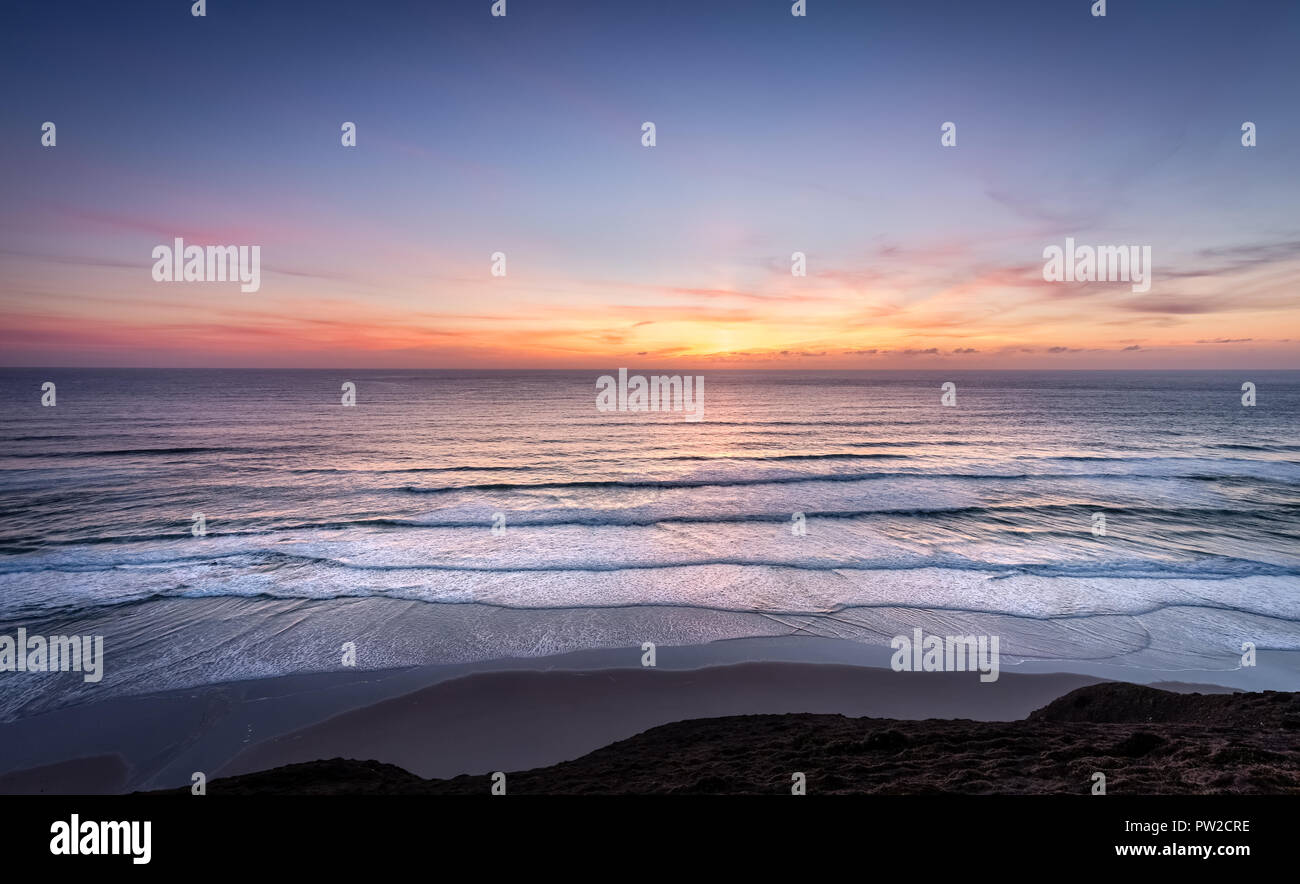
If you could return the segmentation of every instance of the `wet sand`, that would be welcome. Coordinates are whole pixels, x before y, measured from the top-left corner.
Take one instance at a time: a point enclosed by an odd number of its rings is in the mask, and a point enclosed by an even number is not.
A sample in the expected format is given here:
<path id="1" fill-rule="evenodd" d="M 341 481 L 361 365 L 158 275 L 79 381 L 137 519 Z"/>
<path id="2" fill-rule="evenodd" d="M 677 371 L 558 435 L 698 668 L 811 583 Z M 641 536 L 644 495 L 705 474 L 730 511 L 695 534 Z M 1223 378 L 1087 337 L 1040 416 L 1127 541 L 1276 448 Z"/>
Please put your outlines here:
<path id="1" fill-rule="evenodd" d="M 868 652 L 852 643 L 817 640 L 800 643 L 738 642 L 686 647 L 659 656 L 672 664 L 651 669 L 627 664 L 638 657 L 626 651 L 587 652 L 561 657 L 371 672 L 345 671 L 251 680 L 137 697 L 116 697 L 44 713 L 0 726 L 0 744 L 4 745 L 0 793 L 117 793 L 189 786 L 192 772 L 203 771 L 208 781 L 292 764 L 341 757 L 394 765 L 421 778 L 446 778 L 504 770 L 526 770 L 570 761 L 650 729 L 675 722 L 743 715 L 814 714 L 916 720 L 1016 721 L 1074 689 L 1101 681 L 1094 675 L 1004 672 L 996 682 L 980 683 L 977 673 L 900 673 L 860 662 Z M 1173 684 L 1176 690 L 1228 691 L 1223 687 Z M 805 662 L 749 659 L 785 655 Z"/>

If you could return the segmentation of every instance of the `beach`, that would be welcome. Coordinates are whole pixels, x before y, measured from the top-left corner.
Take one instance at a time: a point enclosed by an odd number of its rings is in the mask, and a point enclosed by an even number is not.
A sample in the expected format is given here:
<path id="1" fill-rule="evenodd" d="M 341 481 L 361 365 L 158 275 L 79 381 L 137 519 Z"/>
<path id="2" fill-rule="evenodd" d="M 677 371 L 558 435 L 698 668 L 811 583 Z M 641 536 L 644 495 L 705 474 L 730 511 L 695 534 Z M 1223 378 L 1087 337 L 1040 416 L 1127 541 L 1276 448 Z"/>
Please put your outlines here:
<path id="1" fill-rule="evenodd" d="M 688 720 L 658 727 L 568 762 L 517 772 L 426 780 L 396 765 L 341 758 L 293 764 L 214 781 L 211 794 L 231 796 L 278 795 L 677 795 L 1130 795 L 1300 795 L 1300 693 L 1226 694 L 1176 693 L 1115 682 L 1080 687 L 1019 721 L 907 720 L 808 714 L 752 715 Z M 170 793 L 189 797 L 189 789 Z"/>
<path id="2" fill-rule="evenodd" d="M 743 715 L 818 714 L 905 720 L 1018 721 L 1078 687 L 1103 683 L 1099 675 L 1004 672 L 995 683 L 980 684 L 977 673 L 902 673 L 863 662 L 871 655 L 857 643 L 820 639 L 742 640 L 709 646 L 660 649 L 661 667 L 627 666 L 641 651 L 580 653 L 543 661 L 508 660 L 462 667 L 420 667 L 374 672 L 346 671 L 257 679 L 147 695 L 115 698 L 60 709 L 0 725 L 6 767 L 0 771 L 0 793 L 115 793 L 187 786 L 196 770 L 210 780 L 336 757 L 392 764 L 425 779 L 543 767 L 570 760 L 656 727 L 685 720 Z M 1211 683 L 1156 681 L 1152 686 L 1181 692 L 1228 693 L 1232 688 Z"/>

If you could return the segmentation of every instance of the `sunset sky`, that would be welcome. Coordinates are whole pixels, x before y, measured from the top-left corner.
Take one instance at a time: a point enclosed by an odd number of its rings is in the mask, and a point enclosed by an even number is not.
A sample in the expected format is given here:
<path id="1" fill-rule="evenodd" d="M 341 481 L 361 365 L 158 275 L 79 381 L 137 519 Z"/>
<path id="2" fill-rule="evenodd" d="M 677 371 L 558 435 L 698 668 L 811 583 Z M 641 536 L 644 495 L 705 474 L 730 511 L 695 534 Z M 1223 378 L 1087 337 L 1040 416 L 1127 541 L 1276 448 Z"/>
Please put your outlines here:
<path id="1" fill-rule="evenodd" d="M 792 18 L 789 2 L 589 2 L 509 0 L 505 19 L 490 16 L 490 1 L 384 3 L 209 1 L 206 18 L 191 17 L 189 0 L 67 4 L 18 0 L 0 9 L 0 361 L 3 365 L 514 368 L 704 365 L 722 368 L 1300 368 L 1300 4 L 1293 2 L 1119 2 L 1094 19 L 1089 1 L 864 3 L 808 0 L 808 17 Z M 247 295 L 233 283 L 154 283 L 152 248 L 180 236 L 189 244 L 261 246 L 262 290 Z M 1149 293 L 1122 283 L 1043 283 L 1043 249 L 1069 237 L 1088 245 L 1151 245 L 1155 270 Z M 791 277 L 790 254 L 807 253 L 808 277 Z M 357 148 L 340 146 L 342 122 L 358 124 Z M 939 146 L 944 121 L 957 123 L 957 148 Z M 657 147 L 641 147 L 641 122 L 656 122 Z M 507 253 L 508 277 L 490 276 L 494 251 Z M 1241 147 L 1242 122 L 1258 126 L 1258 147 Z M 40 145 L 44 121 L 57 123 L 57 147 Z"/>

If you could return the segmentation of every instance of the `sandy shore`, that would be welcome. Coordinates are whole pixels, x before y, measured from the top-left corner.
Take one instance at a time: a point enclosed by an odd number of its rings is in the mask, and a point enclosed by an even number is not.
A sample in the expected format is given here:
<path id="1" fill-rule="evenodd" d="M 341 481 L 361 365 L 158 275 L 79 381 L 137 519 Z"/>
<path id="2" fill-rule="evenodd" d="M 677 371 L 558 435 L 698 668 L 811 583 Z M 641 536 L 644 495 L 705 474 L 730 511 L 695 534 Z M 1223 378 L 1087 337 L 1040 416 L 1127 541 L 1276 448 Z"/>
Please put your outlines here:
<path id="1" fill-rule="evenodd" d="M 1221 694 L 1175 693 L 1122 683 L 1104 683 L 1078 688 L 1019 721 L 901 720 L 806 714 L 736 716 L 689 720 L 660 726 L 568 762 L 505 774 L 506 795 L 790 794 L 797 778 L 807 794 L 931 794 L 1090 795 L 1101 773 L 1107 795 L 1300 795 L 1300 694 L 1275 692 Z M 426 780 L 392 764 L 338 758 L 289 765 L 211 782 L 209 795 L 490 795 L 495 782 L 487 775 Z"/>
<path id="2" fill-rule="evenodd" d="M 824 713 L 891 718 L 967 718 L 983 720 L 1014 720 L 1091 679 L 1081 676 L 1014 676 L 975 688 L 976 676 L 963 673 L 921 673 L 905 679 L 893 671 L 829 664 L 749 663 L 682 672 L 632 669 L 579 672 L 510 672 L 481 674 L 440 684 L 335 717 L 327 721 L 247 748 L 217 772 L 230 775 L 335 756 L 372 759 L 396 765 L 423 777 L 447 777 L 462 773 L 532 768 L 571 759 L 656 726 L 685 719 L 765 713 Z"/>
<path id="3" fill-rule="evenodd" d="M 638 667 L 639 650 L 593 651 L 548 658 L 370 672 L 345 671 L 253 680 L 139 697 L 118 697 L 52 711 L 0 726 L 3 752 L 0 793 L 111 793 L 188 786 L 192 771 L 203 771 L 210 780 L 307 761 L 343 757 L 389 763 L 424 778 L 535 768 L 569 761 L 652 728 L 689 719 L 796 713 L 913 720 L 932 718 L 1014 722 L 1076 688 L 1102 680 L 1095 675 L 1003 672 L 997 682 L 981 684 L 976 673 L 896 673 L 884 667 L 879 650 L 832 639 L 754 640 L 660 650 L 658 669 Z M 1193 684 L 1164 685 L 1179 690 L 1224 691 L 1228 688 Z"/>

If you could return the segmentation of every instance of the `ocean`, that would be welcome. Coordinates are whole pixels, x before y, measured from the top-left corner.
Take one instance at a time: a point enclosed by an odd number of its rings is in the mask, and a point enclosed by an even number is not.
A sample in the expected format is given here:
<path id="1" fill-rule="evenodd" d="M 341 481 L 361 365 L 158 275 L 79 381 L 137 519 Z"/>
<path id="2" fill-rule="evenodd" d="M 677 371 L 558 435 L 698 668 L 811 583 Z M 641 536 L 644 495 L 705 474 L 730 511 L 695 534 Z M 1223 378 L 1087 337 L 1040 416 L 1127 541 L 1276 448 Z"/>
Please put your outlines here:
<path id="1" fill-rule="evenodd" d="M 1030 662 L 1063 672 L 1101 662 L 1164 675 L 1240 668 L 1243 641 L 1267 652 L 1300 650 L 1300 371 L 1101 372 L 690 372 L 706 379 L 703 421 L 670 412 L 601 412 L 596 407 L 597 380 L 606 370 L 556 372 L 2 369 L 0 380 L 0 633 L 104 635 L 104 681 L 89 685 L 74 675 L 16 673 L 0 681 L 0 721 L 115 694 L 340 668 L 343 643 L 352 642 L 361 668 L 473 662 L 626 646 L 636 666 L 642 641 L 670 647 L 750 637 L 821 636 L 880 646 L 918 626 L 930 633 L 999 635 L 1004 668 Z M 56 406 L 40 405 L 45 381 L 56 384 Z M 355 407 L 340 404 L 345 382 L 356 384 Z M 943 383 L 955 383 L 956 405 L 941 405 Z M 1257 387 L 1257 405 L 1241 404 L 1245 381 Z"/>

